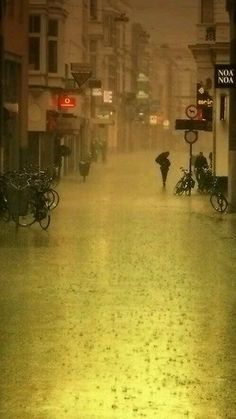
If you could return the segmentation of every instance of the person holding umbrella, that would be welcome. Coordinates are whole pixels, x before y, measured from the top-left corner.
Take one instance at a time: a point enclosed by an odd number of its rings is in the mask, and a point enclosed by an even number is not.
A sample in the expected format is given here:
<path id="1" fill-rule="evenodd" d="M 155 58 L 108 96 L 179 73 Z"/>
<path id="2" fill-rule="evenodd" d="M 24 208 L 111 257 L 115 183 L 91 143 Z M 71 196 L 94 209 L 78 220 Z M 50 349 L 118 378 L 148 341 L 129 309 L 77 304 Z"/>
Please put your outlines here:
<path id="1" fill-rule="evenodd" d="M 165 187 L 166 183 L 167 176 L 169 169 L 169 168 L 171 164 L 169 158 L 168 160 L 169 154 L 169 152 L 168 151 L 160 154 L 156 157 L 155 162 L 160 165 L 160 169 L 162 177 L 163 187 Z"/>

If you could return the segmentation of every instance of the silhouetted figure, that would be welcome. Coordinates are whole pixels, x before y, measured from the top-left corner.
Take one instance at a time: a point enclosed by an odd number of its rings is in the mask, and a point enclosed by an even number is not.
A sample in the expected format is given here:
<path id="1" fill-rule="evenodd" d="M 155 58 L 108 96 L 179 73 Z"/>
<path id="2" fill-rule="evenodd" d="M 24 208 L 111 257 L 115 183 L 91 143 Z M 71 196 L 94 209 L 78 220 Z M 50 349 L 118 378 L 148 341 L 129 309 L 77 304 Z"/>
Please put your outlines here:
<path id="1" fill-rule="evenodd" d="M 163 187 L 167 186 L 166 185 L 166 182 L 169 169 L 169 168 L 171 164 L 169 158 L 168 160 L 169 154 L 169 152 L 163 152 L 155 159 L 156 163 L 157 163 L 160 165 L 160 169 L 162 177 Z"/>
<path id="2" fill-rule="evenodd" d="M 203 152 L 199 152 L 199 153 L 196 158 L 194 166 L 195 170 L 195 174 L 198 184 L 198 188 L 201 189 L 202 180 L 204 175 L 204 169 L 207 168 L 208 168 L 208 163 L 206 158 L 203 154 Z"/>
<path id="3" fill-rule="evenodd" d="M 101 159 L 104 164 L 106 162 L 107 154 L 107 141 L 104 137 L 100 137 L 102 138 L 99 138 L 99 147 L 101 155 Z"/>

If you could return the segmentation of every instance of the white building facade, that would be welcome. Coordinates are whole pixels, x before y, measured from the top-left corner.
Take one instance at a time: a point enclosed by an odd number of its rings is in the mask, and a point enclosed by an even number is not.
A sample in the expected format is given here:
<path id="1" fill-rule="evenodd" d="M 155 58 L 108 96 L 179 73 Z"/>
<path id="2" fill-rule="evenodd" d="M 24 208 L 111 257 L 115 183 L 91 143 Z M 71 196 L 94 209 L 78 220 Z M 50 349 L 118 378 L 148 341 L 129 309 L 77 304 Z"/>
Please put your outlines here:
<path id="1" fill-rule="evenodd" d="M 228 162 L 228 138 L 229 116 L 229 89 L 216 88 L 214 80 L 215 74 L 215 64 L 229 64 L 229 17 L 226 8 L 225 0 L 198 0 L 199 4 L 199 22 L 197 26 L 197 41 L 195 45 L 189 46 L 197 63 L 197 69 L 198 89 L 203 88 L 206 93 L 205 100 L 208 100 L 209 108 L 212 107 L 212 131 L 201 133 L 205 143 L 210 147 L 213 154 L 213 166 L 217 176 L 228 176 L 229 167 Z M 212 98 L 212 105 L 210 104 Z"/>

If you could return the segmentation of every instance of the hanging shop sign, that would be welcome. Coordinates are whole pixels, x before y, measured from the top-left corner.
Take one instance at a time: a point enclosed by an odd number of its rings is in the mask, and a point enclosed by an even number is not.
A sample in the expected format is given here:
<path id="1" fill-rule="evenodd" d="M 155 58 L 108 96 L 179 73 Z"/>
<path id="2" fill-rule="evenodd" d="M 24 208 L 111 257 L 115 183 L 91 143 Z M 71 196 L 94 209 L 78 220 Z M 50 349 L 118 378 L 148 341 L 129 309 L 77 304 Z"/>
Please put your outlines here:
<path id="1" fill-rule="evenodd" d="M 75 97 L 63 96 L 59 96 L 58 101 L 58 103 L 59 107 L 64 108 L 74 108 L 76 105 L 76 101 Z"/>
<path id="2" fill-rule="evenodd" d="M 157 119 L 158 121 L 157 116 L 158 115 L 150 115 L 149 117 L 149 121 L 150 125 L 157 125 Z"/>
<path id="3" fill-rule="evenodd" d="M 75 81 L 79 87 L 80 88 L 92 75 L 92 68 L 90 64 L 78 63 L 71 63 L 71 74 Z"/>
<path id="4" fill-rule="evenodd" d="M 113 101 L 113 92 L 109 90 L 108 92 L 108 90 L 104 90 L 103 95 L 103 99 L 104 103 L 112 103 Z"/>
<path id="5" fill-rule="evenodd" d="M 215 87 L 218 88 L 228 88 L 235 87 L 236 85 L 236 67 L 235 65 L 227 64 L 219 64 L 215 65 Z"/>
<path id="6" fill-rule="evenodd" d="M 92 96 L 96 96 L 96 97 L 104 95 L 103 94 L 102 88 L 92 88 L 91 91 Z"/>
<path id="7" fill-rule="evenodd" d="M 149 98 L 149 94 L 146 92 L 142 90 L 139 90 L 136 96 L 137 99 L 147 99 Z"/>

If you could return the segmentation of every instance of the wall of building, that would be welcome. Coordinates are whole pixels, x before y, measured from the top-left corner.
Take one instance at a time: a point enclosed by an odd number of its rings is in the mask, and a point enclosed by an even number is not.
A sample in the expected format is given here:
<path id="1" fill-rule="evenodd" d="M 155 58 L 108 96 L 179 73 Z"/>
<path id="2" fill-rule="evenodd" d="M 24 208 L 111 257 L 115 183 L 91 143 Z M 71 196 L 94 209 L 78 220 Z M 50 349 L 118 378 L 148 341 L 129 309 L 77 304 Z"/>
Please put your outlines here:
<path id="1" fill-rule="evenodd" d="M 27 125 L 28 111 L 27 107 L 28 97 L 28 83 L 27 79 L 28 65 L 28 0 L 23 0 L 20 2 L 14 2 L 8 1 L 3 22 L 3 30 L 5 66 L 5 84 L 6 88 L 3 92 L 3 100 L 6 108 L 10 109 L 9 130 L 9 135 L 5 142 L 5 151 L 4 164 L 6 169 L 15 168 L 19 166 L 21 158 L 24 160 L 25 149 L 27 148 Z"/>
<path id="2" fill-rule="evenodd" d="M 201 132 L 201 145 L 206 148 L 210 146 L 213 152 L 213 159 L 216 175 L 221 176 L 227 176 L 229 171 L 228 158 L 228 137 L 229 93 L 228 89 L 224 91 L 214 88 L 214 72 L 215 64 L 225 64 L 229 63 L 229 18 L 226 9 L 225 0 L 213 0 L 213 11 L 209 14 L 203 13 L 201 0 L 198 2 L 199 8 L 199 22 L 197 26 L 197 37 L 196 44 L 190 46 L 197 65 L 197 81 L 205 87 L 207 79 L 211 80 L 212 85 L 208 90 L 213 99 L 213 132 Z M 220 98 L 223 93 L 226 97 L 225 103 L 226 105 L 226 114 L 224 122 L 220 120 Z M 203 15 L 212 17 L 208 21 L 202 18 Z M 204 2 L 206 9 L 211 3 Z"/>

